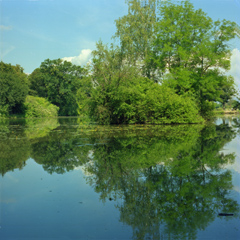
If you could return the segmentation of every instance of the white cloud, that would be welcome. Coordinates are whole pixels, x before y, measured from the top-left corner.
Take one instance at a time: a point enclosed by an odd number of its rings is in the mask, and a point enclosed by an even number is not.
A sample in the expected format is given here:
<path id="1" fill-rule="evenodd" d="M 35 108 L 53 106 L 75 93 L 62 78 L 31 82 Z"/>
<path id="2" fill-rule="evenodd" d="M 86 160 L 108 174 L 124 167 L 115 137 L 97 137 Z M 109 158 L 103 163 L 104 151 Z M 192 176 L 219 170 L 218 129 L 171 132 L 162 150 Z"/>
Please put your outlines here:
<path id="1" fill-rule="evenodd" d="M 231 76 L 232 75 L 233 76 L 238 87 L 240 90 L 240 51 L 236 48 L 232 50 L 231 63 L 231 68 L 229 72 Z"/>
<path id="2" fill-rule="evenodd" d="M 8 26 L 0 25 L 0 30 L 12 30 L 12 26 Z"/>
<path id="3" fill-rule="evenodd" d="M 79 55 L 78 56 L 70 57 L 66 57 L 62 58 L 62 60 L 71 62 L 72 64 L 79 65 L 84 65 L 89 62 L 89 61 L 91 57 L 91 52 L 93 52 L 89 49 L 83 49 Z"/>

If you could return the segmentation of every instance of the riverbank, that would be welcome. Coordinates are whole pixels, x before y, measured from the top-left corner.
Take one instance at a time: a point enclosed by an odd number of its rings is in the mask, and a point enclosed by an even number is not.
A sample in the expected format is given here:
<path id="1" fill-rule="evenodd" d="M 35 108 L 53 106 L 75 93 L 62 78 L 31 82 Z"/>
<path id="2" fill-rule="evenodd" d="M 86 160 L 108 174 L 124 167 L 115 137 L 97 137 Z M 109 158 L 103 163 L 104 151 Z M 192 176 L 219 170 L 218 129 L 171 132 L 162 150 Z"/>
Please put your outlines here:
<path id="1" fill-rule="evenodd" d="M 234 110 L 228 109 L 222 110 L 224 109 L 220 109 L 218 110 L 214 110 L 214 115 L 220 115 L 218 114 L 223 115 L 236 115 L 240 114 L 240 110 Z"/>

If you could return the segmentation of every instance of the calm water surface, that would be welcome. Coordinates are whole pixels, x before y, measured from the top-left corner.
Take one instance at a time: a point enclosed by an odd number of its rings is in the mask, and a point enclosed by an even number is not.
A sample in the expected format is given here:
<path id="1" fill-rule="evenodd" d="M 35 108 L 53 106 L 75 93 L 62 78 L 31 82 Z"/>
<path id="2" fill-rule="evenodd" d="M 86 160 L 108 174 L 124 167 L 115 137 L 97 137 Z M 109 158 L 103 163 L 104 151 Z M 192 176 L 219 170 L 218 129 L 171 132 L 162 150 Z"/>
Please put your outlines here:
<path id="1" fill-rule="evenodd" d="M 154 126 L 141 125 L 121 126 L 104 126 L 90 125 L 78 118 L 39 120 L 0 120 L 0 240 L 32 239 L 178 239 L 240 239 L 240 118 L 236 117 L 217 118 L 215 123 L 206 125 Z"/>

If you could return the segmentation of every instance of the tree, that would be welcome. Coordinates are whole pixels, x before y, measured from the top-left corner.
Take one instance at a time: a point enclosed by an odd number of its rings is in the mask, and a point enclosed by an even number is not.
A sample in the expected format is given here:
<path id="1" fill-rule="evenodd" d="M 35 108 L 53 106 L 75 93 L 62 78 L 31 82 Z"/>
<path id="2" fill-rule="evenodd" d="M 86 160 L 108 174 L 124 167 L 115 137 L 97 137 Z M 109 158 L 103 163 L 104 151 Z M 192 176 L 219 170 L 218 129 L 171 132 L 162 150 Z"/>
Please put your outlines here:
<path id="1" fill-rule="evenodd" d="M 227 77 L 226 75 L 225 77 L 225 81 L 223 81 L 223 85 L 221 87 L 222 91 L 220 95 L 220 102 L 222 103 L 224 110 L 225 108 L 225 106 L 229 101 L 232 97 L 233 96 L 237 93 L 235 86 L 234 78 L 231 76 Z"/>
<path id="2" fill-rule="evenodd" d="M 120 42 L 120 47 L 126 61 L 130 64 L 136 65 L 140 66 L 142 71 L 142 75 L 150 78 L 154 77 L 154 73 L 151 71 L 153 62 L 146 61 L 152 48 L 152 45 L 154 37 L 154 30 L 157 19 L 156 11 L 157 1 L 155 0 L 142 1 L 140 0 L 127 0 L 128 8 L 128 14 L 122 17 L 117 20 L 115 20 L 117 31 L 114 37 L 115 39 L 118 38 Z"/>
<path id="3" fill-rule="evenodd" d="M 196 101 L 203 116 L 208 117 L 214 106 L 213 101 L 225 102 L 234 95 L 234 86 L 232 81 L 228 81 L 226 85 L 226 72 L 230 66 L 230 50 L 228 42 L 235 37 L 239 30 L 236 23 L 225 20 L 215 22 L 200 9 L 195 10 L 189 0 L 183 1 L 179 4 L 174 4 L 169 0 L 165 1 L 151 0 L 146 1 L 136 0 L 127 0 L 128 8 L 128 14 L 116 20 L 117 31 L 114 37 L 119 39 L 120 48 L 127 63 L 138 66 L 141 70 L 142 75 L 173 88 L 178 95 L 187 95 Z"/>
<path id="4" fill-rule="evenodd" d="M 237 98 L 237 100 L 234 100 L 233 103 L 233 109 L 239 109 L 240 111 L 240 98 Z"/>
<path id="5" fill-rule="evenodd" d="M 235 29 L 236 23 L 225 20 L 213 22 L 211 18 L 206 15 L 201 9 L 195 11 L 192 4 L 188 1 L 183 1 L 180 5 L 174 4 L 169 1 L 161 1 L 158 7 L 159 8 L 160 16 L 156 26 L 156 37 L 153 48 L 153 58 L 162 76 L 167 72 L 171 75 L 168 79 L 168 85 L 175 89 L 176 93 L 182 95 L 186 94 L 193 95 L 199 104 L 202 115 L 206 115 L 206 104 L 220 98 L 223 91 L 229 91 L 225 88 L 233 88 L 232 82 L 227 87 L 224 83 L 226 79 L 225 74 L 230 67 L 230 50 L 228 42 L 236 36 Z"/>
<path id="6" fill-rule="evenodd" d="M 97 46 L 97 50 L 93 52 L 92 81 L 93 85 L 91 95 L 89 102 L 89 110 L 90 116 L 100 123 L 102 124 L 137 123 L 197 123 L 202 122 L 203 119 L 198 115 L 198 109 L 195 103 L 190 98 L 179 96 L 170 88 L 161 86 L 148 78 L 142 76 L 137 66 L 132 66 L 125 62 L 120 48 L 112 46 L 109 48 L 100 42 Z"/>
<path id="7" fill-rule="evenodd" d="M 60 59 L 52 60 L 48 59 L 41 63 L 40 68 L 34 70 L 34 71 L 29 77 L 31 85 L 30 84 L 31 94 L 46 98 L 50 102 L 55 105 L 59 107 L 59 116 L 73 116 L 77 115 L 78 104 L 77 103 L 76 94 L 81 85 L 81 80 L 86 74 L 86 70 L 79 66 L 74 65 L 71 63 Z"/>
<path id="8" fill-rule="evenodd" d="M 28 85 L 27 75 L 23 72 L 23 68 L 19 65 L 14 66 L 10 64 L 7 64 L 1 61 L 0 64 L 0 117 L 2 112 L 4 116 L 4 114 L 19 113 L 22 111 L 22 105 L 28 93 L 29 88 Z"/>
<path id="9" fill-rule="evenodd" d="M 131 66 L 124 62 L 123 57 L 121 51 L 118 47 L 114 47 L 113 45 L 109 48 L 100 41 L 97 45 L 97 50 L 93 52 L 93 59 L 91 81 L 93 85 L 91 94 L 90 107 L 90 116 L 91 116 L 100 123 L 118 123 L 130 121 L 121 118 L 118 112 L 121 99 L 122 95 L 119 93 L 124 89 L 129 88 L 135 80 L 140 77 L 139 70 L 138 72 L 135 66 Z M 131 109 L 128 109 L 127 115 L 133 115 Z M 132 90 L 132 92 L 136 90 L 135 86 Z"/>

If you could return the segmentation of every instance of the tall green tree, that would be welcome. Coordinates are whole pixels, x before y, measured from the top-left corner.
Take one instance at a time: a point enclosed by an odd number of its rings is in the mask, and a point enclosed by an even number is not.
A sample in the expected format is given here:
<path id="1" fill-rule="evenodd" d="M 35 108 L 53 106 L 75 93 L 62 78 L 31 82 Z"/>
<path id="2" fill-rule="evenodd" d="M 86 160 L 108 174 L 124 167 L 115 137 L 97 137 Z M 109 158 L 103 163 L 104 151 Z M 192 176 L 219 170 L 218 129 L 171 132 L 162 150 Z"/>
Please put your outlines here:
<path id="1" fill-rule="evenodd" d="M 130 64 L 137 65 L 141 68 L 143 76 L 146 76 L 151 78 L 154 77 L 154 73 L 151 71 L 153 62 L 146 61 L 152 48 L 152 45 L 154 37 L 154 30 L 157 19 L 157 0 L 149 0 L 145 1 L 137 0 L 127 0 L 126 2 L 128 5 L 128 14 L 116 20 L 115 21 L 117 30 L 115 35 L 115 39 L 119 39 L 121 51 L 124 55 L 125 60 Z"/>
<path id="2" fill-rule="evenodd" d="M 103 123 L 115 123 L 128 122 L 134 114 L 134 111 L 131 106 L 130 106 L 124 110 L 127 116 L 128 114 L 127 120 L 119 114 L 120 105 L 123 99 L 123 95 L 121 93 L 127 89 L 137 79 L 141 77 L 135 66 L 131 66 L 124 62 L 123 56 L 120 49 L 111 45 L 111 47 L 106 46 L 100 41 L 97 45 L 97 50 L 93 52 L 92 77 L 92 81 L 93 87 L 91 95 L 90 108 L 90 115 L 95 118 L 98 122 Z M 131 90 L 137 94 L 137 89 L 132 86 Z"/>
<path id="3" fill-rule="evenodd" d="M 41 63 L 40 68 L 34 70 L 34 71 L 29 78 L 30 82 L 31 94 L 46 98 L 50 102 L 55 105 L 59 107 L 59 116 L 74 116 L 78 114 L 77 112 L 78 106 L 76 96 L 77 91 L 81 86 L 81 80 L 86 74 L 86 70 L 80 66 L 76 66 L 71 63 L 60 59 L 52 60 L 48 59 Z"/>
<path id="4" fill-rule="evenodd" d="M 213 20 L 204 13 L 201 9 L 195 10 L 193 5 L 188 0 L 175 5 L 170 1 L 161 1 L 158 7 L 159 11 L 159 19 L 156 25 L 156 38 L 154 43 L 153 58 L 161 74 L 169 73 L 168 84 L 179 94 L 187 94 L 194 95 L 201 109 L 202 115 L 206 114 L 207 105 L 209 105 L 209 102 L 220 100 L 222 92 L 227 88 L 231 88 L 233 85 L 228 86 L 225 84 L 226 80 L 225 74 L 230 68 L 230 58 L 231 52 L 228 42 L 236 36 L 235 30 L 236 24 L 226 20 L 213 22 Z"/>
<path id="5" fill-rule="evenodd" d="M 234 87 L 233 82 L 226 78 L 226 72 L 230 67 L 230 54 L 229 41 L 236 36 L 238 28 L 235 23 L 225 20 L 215 22 L 209 17 L 201 9 L 195 10 L 193 4 L 187 0 L 180 3 L 174 3 L 169 0 L 164 1 L 152 0 L 140 1 L 142 0 L 127 0 L 128 8 L 128 14 L 116 20 L 117 31 L 114 37 L 119 39 L 119 45 L 126 62 L 132 65 L 136 65 L 141 71 L 142 75 L 162 83 L 175 90 L 178 95 L 187 95 L 192 97 L 198 104 L 202 115 L 207 117 L 213 108 L 213 101 L 227 102 L 234 94 Z"/>
<path id="6" fill-rule="evenodd" d="M 202 122 L 203 119 L 198 115 L 198 109 L 195 103 L 190 98 L 179 96 L 170 88 L 161 86 L 148 78 L 142 76 L 137 66 L 133 66 L 125 62 L 125 61 L 120 48 L 112 46 L 109 48 L 104 46 L 101 42 L 97 44 L 97 50 L 93 52 L 92 81 L 93 86 L 89 103 L 90 116 L 100 123 L 110 123 L 114 124 L 118 123 L 145 123 L 149 122 L 154 123 L 191 123 Z"/>
<path id="7" fill-rule="evenodd" d="M 20 113 L 22 110 L 22 105 L 28 93 L 29 88 L 28 84 L 27 75 L 23 72 L 23 68 L 19 65 L 13 66 L 15 65 L 7 64 L 1 61 L 0 64 L 0 116 L 2 115 L 14 113 Z"/>

